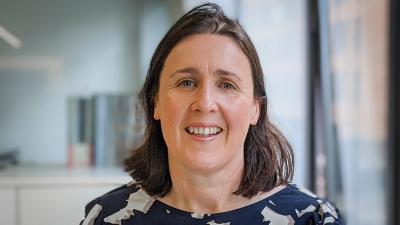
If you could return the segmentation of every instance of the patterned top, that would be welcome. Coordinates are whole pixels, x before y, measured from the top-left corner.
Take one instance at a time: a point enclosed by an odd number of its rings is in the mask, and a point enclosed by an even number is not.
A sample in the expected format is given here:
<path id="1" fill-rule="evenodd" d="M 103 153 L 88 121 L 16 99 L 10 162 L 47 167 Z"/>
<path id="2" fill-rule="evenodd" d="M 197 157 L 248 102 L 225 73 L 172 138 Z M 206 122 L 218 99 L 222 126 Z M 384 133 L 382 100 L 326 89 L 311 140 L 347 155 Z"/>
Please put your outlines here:
<path id="1" fill-rule="evenodd" d="M 290 184 L 276 193 L 262 200 L 248 206 L 222 213 L 208 214 L 192 213 L 180 210 L 165 204 L 151 197 L 143 190 L 130 183 L 114 190 L 90 202 L 86 207 L 86 218 L 79 224 L 84 225 L 118 224 L 121 225 L 306 225 L 345 224 L 338 210 L 328 202 L 322 200 L 307 190 L 300 188 L 293 184 Z"/>

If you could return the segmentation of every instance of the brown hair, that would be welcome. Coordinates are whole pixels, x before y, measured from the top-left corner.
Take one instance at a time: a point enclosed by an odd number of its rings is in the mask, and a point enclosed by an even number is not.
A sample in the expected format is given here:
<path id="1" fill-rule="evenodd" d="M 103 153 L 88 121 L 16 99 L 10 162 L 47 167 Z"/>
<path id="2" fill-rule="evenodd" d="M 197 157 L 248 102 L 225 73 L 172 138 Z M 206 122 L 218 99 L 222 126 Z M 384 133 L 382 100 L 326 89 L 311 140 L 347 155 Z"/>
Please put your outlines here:
<path id="1" fill-rule="evenodd" d="M 196 34 L 215 34 L 228 36 L 234 40 L 247 57 L 250 63 L 254 88 L 254 97 L 260 99 L 260 116 L 257 124 L 250 126 L 244 145 L 244 173 L 240 184 L 234 194 L 251 197 L 262 191 L 268 191 L 279 185 L 286 184 L 292 179 L 294 162 L 292 148 L 279 130 L 270 122 L 267 111 L 267 102 L 262 70 L 257 53 L 249 37 L 239 23 L 226 17 L 220 7 L 215 4 L 204 4 L 193 9 L 181 17 L 170 29 L 158 45 L 151 60 L 146 79 L 139 97 L 146 116 L 146 127 L 144 143 L 138 148 L 133 151 L 131 156 L 125 160 L 126 169 L 137 183 L 147 192 L 151 195 L 163 196 L 169 192 L 172 186 L 168 163 L 167 147 L 162 134 L 160 122 L 153 118 L 155 98 L 158 92 L 161 72 L 165 61 L 172 49 L 181 41 L 189 36 Z"/>

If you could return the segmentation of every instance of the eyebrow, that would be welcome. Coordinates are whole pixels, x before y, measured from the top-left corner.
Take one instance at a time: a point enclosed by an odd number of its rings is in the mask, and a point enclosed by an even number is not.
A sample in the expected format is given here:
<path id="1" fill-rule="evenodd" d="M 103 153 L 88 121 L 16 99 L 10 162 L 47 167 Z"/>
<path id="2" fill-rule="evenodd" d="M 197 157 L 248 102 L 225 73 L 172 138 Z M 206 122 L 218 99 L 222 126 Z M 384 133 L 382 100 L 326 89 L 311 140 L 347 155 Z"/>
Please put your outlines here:
<path id="1" fill-rule="evenodd" d="M 199 74 L 198 70 L 193 67 L 186 67 L 188 68 L 179 69 L 173 72 L 170 76 L 171 78 L 175 76 L 176 74 L 183 73 L 187 73 L 193 75 L 197 75 Z"/>
<path id="2" fill-rule="evenodd" d="M 170 75 L 171 78 L 175 76 L 176 74 L 183 73 L 187 73 L 191 75 L 199 75 L 199 71 L 196 68 L 192 67 L 186 67 L 188 68 L 179 69 L 174 72 Z M 226 70 L 220 69 L 218 69 L 214 74 L 218 76 L 232 76 L 236 78 L 237 80 L 242 81 L 242 79 L 236 74 L 232 72 Z"/>

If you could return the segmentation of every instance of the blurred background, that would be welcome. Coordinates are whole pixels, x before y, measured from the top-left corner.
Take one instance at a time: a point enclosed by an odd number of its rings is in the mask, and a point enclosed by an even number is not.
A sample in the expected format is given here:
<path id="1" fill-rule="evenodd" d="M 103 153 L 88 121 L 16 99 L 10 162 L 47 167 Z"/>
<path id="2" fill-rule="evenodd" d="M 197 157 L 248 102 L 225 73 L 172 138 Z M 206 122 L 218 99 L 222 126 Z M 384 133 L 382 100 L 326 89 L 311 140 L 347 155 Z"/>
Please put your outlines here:
<path id="1" fill-rule="evenodd" d="M 140 143 L 144 127 L 141 111 L 136 110 L 137 94 L 142 86 L 150 59 L 158 43 L 169 28 L 184 12 L 204 2 L 197 0 L 87 0 L 83 1 L 73 0 L 0 0 L 0 225 L 78 224 L 84 215 L 84 206 L 89 200 L 131 180 L 122 170 L 122 162 L 131 149 Z M 399 134 L 400 94 L 397 90 L 400 52 L 399 43 L 399 3 L 395 0 L 223 0 L 215 2 L 222 6 L 228 16 L 235 18 L 243 25 L 257 48 L 264 71 L 270 112 L 273 121 L 284 133 L 293 147 L 295 154 L 295 183 L 311 190 L 335 203 L 349 225 L 400 224 L 395 218 L 400 206 L 399 189 Z"/>

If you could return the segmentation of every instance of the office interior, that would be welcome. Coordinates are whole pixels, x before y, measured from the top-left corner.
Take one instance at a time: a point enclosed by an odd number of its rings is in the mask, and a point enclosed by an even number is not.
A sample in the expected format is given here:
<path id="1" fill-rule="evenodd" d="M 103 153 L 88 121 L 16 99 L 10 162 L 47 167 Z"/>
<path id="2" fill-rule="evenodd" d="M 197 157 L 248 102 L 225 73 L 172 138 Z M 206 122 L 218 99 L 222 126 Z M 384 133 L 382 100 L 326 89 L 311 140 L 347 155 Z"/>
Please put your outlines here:
<path id="1" fill-rule="evenodd" d="M 87 0 L 83 1 L 73 0 L 0 0 L 0 224 L 16 225 L 35 224 L 78 224 L 84 215 L 84 206 L 89 200 L 131 180 L 123 170 L 123 160 L 142 139 L 145 126 L 142 112 L 137 107 L 137 96 L 144 81 L 151 56 L 158 43 L 169 28 L 183 13 L 206 1 L 194 0 Z M 295 174 L 293 182 L 333 202 L 340 210 L 348 225 L 400 224 L 395 218 L 400 208 L 400 169 L 398 165 L 400 158 L 400 94 L 398 89 L 400 68 L 400 25 L 400 3 L 395 0 L 222 0 L 213 2 L 219 4 L 229 16 L 238 20 L 249 34 L 258 52 L 265 75 L 266 89 L 272 121 L 279 127 L 292 145 L 295 156 Z"/>

